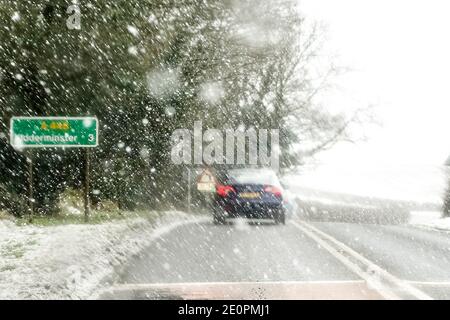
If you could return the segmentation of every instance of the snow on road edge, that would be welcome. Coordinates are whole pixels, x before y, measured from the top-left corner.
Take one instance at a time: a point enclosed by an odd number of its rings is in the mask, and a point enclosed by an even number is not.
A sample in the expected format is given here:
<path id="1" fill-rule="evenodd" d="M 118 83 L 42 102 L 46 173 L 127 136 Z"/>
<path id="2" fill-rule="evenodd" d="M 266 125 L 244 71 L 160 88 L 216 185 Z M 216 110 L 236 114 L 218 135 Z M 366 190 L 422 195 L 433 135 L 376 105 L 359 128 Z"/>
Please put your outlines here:
<path id="1" fill-rule="evenodd" d="M 191 223 L 202 220 L 181 212 L 171 211 L 165 213 L 155 221 L 143 217 L 120 220 L 94 225 L 66 225 L 46 227 L 32 226 L 18 226 L 11 221 L 0 221 L 0 299 L 86 299 L 92 297 L 106 279 L 112 276 L 118 267 L 122 265 L 131 257 L 137 254 L 163 233 L 175 227 L 185 223 Z"/>

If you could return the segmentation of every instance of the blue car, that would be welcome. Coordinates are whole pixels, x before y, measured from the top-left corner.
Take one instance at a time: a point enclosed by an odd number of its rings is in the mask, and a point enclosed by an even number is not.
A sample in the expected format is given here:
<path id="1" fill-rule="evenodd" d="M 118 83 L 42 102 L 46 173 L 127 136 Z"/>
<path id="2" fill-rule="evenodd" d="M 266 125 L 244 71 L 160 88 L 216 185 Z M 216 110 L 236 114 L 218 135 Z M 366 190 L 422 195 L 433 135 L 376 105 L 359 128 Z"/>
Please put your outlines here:
<path id="1" fill-rule="evenodd" d="M 216 186 L 216 192 L 213 203 L 213 223 L 218 224 L 225 223 L 227 218 L 269 219 L 273 219 L 277 224 L 285 224 L 286 215 L 283 200 L 283 189 L 275 172 L 268 169 L 234 169 L 226 172 L 218 176 L 218 183 Z"/>

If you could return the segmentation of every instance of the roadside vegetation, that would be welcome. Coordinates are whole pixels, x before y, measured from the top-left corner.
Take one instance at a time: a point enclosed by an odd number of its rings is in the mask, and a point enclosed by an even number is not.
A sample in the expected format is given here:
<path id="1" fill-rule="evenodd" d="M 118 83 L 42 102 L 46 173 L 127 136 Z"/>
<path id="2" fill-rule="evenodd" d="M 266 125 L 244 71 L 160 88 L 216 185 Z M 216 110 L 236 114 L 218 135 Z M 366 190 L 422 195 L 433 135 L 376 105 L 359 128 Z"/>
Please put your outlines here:
<path id="1" fill-rule="evenodd" d="M 100 124 L 100 145 L 92 153 L 92 200 L 94 206 L 105 201 L 115 203 L 121 211 L 149 209 L 159 210 L 174 206 L 186 209 L 186 192 L 185 169 L 170 162 L 171 133 L 177 128 L 193 128 L 194 121 L 202 121 L 204 128 L 280 129 L 281 169 L 289 169 L 302 164 L 306 158 L 332 147 L 337 141 L 355 139 L 350 128 L 366 119 L 365 106 L 353 114 L 340 113 L 320 105 L 317 98 L 322 91 L 332 87 L 334 79 L 344 71 L 332 61 L 325 61 L 321 51 L 325 40 L 323 28 L 303 15 L 297 6 L 299 1 L 243 1 L 139 0 L 119 1 L 99 0 L 82 7 L 79 28 L 69 29 L 66 24 L 68 7 L 74 3 L 70 0 L 30 0 L 20 1 L 0 0 L 0 18 L 4 25 L 0 32 L 0 182 L 5 191 L 0 192 L 0 207 L 17 216 L 24 216 L 27 190 L 27 158 L 32 156 L 34 163 L 35 207 L 38 214 L 54 217 L 65 216 L 58 204 L 60 194 L 69 188 L 82 189 L 84 155 L 82 150 L 14 150 L 9 143 L 9 121 L 12 116 L 98 116 Z"/>

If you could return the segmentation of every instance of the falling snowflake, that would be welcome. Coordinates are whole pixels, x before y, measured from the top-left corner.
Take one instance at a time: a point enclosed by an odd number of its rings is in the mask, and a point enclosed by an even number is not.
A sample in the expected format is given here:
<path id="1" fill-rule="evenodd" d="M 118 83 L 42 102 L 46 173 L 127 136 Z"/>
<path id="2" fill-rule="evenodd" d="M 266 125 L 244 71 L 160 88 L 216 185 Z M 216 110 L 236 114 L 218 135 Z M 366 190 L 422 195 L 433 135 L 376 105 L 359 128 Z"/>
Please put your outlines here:
<path id="1" fill-rule="evenodd" d="M 209 82 L 203 84 L 200 89 L 200 95 L 201 99 L 210 104 L 216 104 L 220 102 L 223 98 L 225 95 L 225 91 L 221 82 Z"/>
<path id="2" fill-rule="evenodd" d="M 128 25 L 127 28 L 128 32 L 133 35 L 133 36 L 138 37 L 139 33 L 139 30 L 135 27 L 131 25 Z"/>
<path id="3" fill-rule="evenodd" d="M 19 12 L 16 11 L 16 13 L 15 11 L 11 18 L 13 20 L 11 21 L 18 22 L 21 18 L 21 17 L 19 13 Z"/>
<path id="4" fill-rule="evenodd" d="M 132 55 L 137 56 L 138 52 L 138 50 L 136 46 L 130 46 L 128 49 L 128 53 Z"/>
<path id="5" fill-rule="evenodd" d="M 167 107 L 166 109 L 165 107 L 165 114 L 170 117 L 172 117 L 175 113 L 176 112 L 175 108 L 171 107 Z"/>
<path id="6" fill-rule="evenodd" d="M 153 14 L 152 14 L 148 17 L 147 21 L 152 24 L 157 24 L 158 20 L 156 16 Z"/>
<path id="7" fill-rule="evenodd" d="M 157 98 L 163 98 L 172 94 L 178 90 L 179 84 L 179 74 L 178 70 L 169 68 L 165 69 L 161 69 L 153 70 L 147 74 L 147 83 L 148 89 L 151 94 Z"/>
<path id="8" fill-rule="evenodd" d="M 85 118 L 84 120 L 83 118 L 83 126 L 86 128 L 90 128 L 93 124 L 94 120 L 93 122 L 93 119 L 89 118 Z"/>

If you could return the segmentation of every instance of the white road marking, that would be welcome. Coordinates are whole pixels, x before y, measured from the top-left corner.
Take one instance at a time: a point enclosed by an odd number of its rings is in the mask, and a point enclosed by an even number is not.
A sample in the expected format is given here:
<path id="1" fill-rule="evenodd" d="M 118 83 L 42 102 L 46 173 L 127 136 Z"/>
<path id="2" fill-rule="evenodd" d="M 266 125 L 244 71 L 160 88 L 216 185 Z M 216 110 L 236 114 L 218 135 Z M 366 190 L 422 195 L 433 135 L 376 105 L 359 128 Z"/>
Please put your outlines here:
<path id="1" fill-rule="evenodd" d="M 404 281 L 412 285 L 423 286 L 442 287 L 450 287 L 450 282 L 448 281 L 441 281 L 443 282 L 435 281 Z"/>
<path id="2" fill-rule="evenodd" d="M 328 281 L 319 281 L 265 281 L 253 282 L 249 281 L 235 282 L 194 282 L 172 283 L 156 283 L 120 284 L 116 285 L 108 290 L 119 291 L 142 290 L 158 288 L 161 287 L 166 288 L 177 287 L 181 287 L 185 286 L 187 287 L 218 286 L 222 286 L 226 285 L 231 286 L 254 285 L 294 285 L 299 284 L 303 285 L 326 284 L 360 284 L 366 282 L 363 280 L 348 280 Z"/>
<path id="3" fill-rule="evenodd" d="M 432 297 L 408 283 L 397 278 L 361 255 L 336 239 L 311 225 L 305 222 L 296 222 L 291 220 L 291 224 L 298 228 L 319 244 L 348 268 L 367 282 L 372 287 L 380 293 L 384 298 L 396 300 L 401 298 L 393 290 L 390 286 L 388 286 L 381 281 L 377 281 L 376 275 L 381 279 L 391 283 L 397 288 L 418 299 L 425 300 L 432 300 Z M 357 261 L 370 271 L 364 271 L 360 265 L 351 261 L 347 256 L 349 256 Z"/>
<path id="4" fill-rule="evenodd" d="M 366 283 L 370 283 L 372 288 L 378 292 L 384 298 L 390 300 L 400 300 L 400 297 L 398 296 L 391 290 L 373 281 L 371 276 L 360 268 L 359 266 L 353 263 L 338 251 L 312 232 L 300 225 L 293 221 L 290 221 L 293 225 L 315 241 L 320 245 L 338 260 L 349 269 L 363 279 Z"/>

